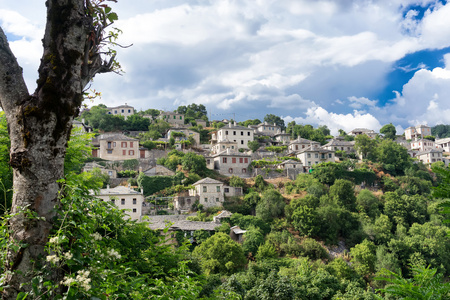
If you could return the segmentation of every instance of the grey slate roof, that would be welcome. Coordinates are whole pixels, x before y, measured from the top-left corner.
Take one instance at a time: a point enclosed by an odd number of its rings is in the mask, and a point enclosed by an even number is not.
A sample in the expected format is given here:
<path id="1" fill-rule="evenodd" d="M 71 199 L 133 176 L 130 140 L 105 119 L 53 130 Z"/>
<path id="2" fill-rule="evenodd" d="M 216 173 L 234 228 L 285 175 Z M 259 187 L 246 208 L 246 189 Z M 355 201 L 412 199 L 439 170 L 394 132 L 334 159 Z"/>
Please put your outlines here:
<path id="1" fill-rule="evenodd" d="M 204 184 L 223 184 L 223 182 L 209 178 L 209 177 L 202 179 L 198 181 L 193 184 L 195 187 L 195 185 Z"/>

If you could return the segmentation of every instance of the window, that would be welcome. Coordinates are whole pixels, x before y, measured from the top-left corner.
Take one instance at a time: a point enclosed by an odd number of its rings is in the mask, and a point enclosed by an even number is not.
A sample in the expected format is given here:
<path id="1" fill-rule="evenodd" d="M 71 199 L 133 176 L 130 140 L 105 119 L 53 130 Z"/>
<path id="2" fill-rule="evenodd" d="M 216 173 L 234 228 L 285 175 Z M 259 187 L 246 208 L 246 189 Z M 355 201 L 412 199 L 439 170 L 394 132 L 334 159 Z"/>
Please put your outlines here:
<path id="1" fill-rule="evenodd" d="M 219 202 L 219 198 L 216 198 L 216 202 Z"/>
<path id="2" fill-rule="evenodd" d="M 229 170 L 228 170 L 231 175 L 233 172 L 233 168 L 229 168 Z"/>
<path id="3" fill-rule="evenodd" d="M 173 119 L 176 119 L 176 116 L 174 114 Z"/>
<path id="4" fill-rule="evenodd" d="M 113 172 L 112 171 L 108 171 L 108 175 L 111 176 L 113 175 Z"/>
<path id="5" fill-rule="evenodd" d="M 107 148 L 112 148 L 111 145 L 112 147 L 112 142 L 107 142 Z"/>
<path id="6" fill-rule="evenodd" d="M 112 154 L 113 152 L 113 150 L 109 149 L 107 150 L 107 154 Z"/>
<path id="7" fill-rule="evenodd" d="M 125 199 L 121 199 L 121 205 L 125 205 Z"/>
<path id="8" fill-rule="evenodd" d="M 227 163 L 227 158 L 225 156 L 223 159 L 223 163 Z"/>
<path id="9" fill-rule="evenodd" d="M 247 163 L 248 163 L 248 158 L 244 158 L 244 162 Z"/>
<path id="10" fill-rule="evenodd" d="M 250 132 L 247 132 L 247 135 L 250 136 Z"/>
<path id="11" fill-rule="evenodd" d="M 132 212 L 135 213 L 137 212 L 137 209 L 135 208 L 133 208 Z"/>
<path id="12" fill-rule="evenodd" d="M 124 113 L 124 109 L 122 109 L 121 112 Z"/>
<path id="13" fill-rule="evenodd" d="M 328 155 L 329 158 L 332 158 L 332 154 L 330 152 Z"/>
<path id="14" fill-rule="evenodd" d="M 243 130 L 242 132 L 241 130 L 241 136 L 245 135 L 244 134 Z"/>
<path id="15" fill-rule="evenodd" d="M 243 158 L 239 158 L 239 163 L 243 164 L 241 163 L 243 163 Z"/>
<path id="16" fill-rule="evenodd" d="M 236 158 L 234 156 L 232 159 L 232 163 L 235 164 L 236 162 Z"/>
<path id="17" fill-rule="evenodd" d="M 216 192 L 220 192 L 220 186 L 216 186 Z"/>
<path id="18" fill-rule="evenodd" d="M 246 171 L 246 168 L 243 168 L 242 171 L 242 173 L 246 173 L 247 169 Z"/>
<path id="19" fill-rule="evenodd" d="M 134 197 L 132 201 L 133 205 L 136 205 L 137 203 L 137 199 L 135 198 Z"/>
<path id="20" fill-rule="evenodd" d="M 116 111 L 115 109 L 114 114 L 117 114 L 117 110 Z"/>
<path id="21" fill-rule="evenodd" d="M 295 150 L 298 150 L 298 145 L 295 145 Z"/>
<path id="22" fill-rule="evenodd" d="M 123 150 L 123 156 L 127 155 L 126 154 L 126 150 Z"/>
<path id="23" fill-rule="evenodd" d="M 307 155 L 307 158 L 311 158 L 311 154 L 309 152 Z"/>
<path id="24" fill-rule="evenodd" d="M 210 164 L 210 159 L 207 159 L 206 163 L 207 161 L 207 164 Z"/>
<path id="25" fill-rule="evenodd" d="M 129 150 L 129 155 L 132 156 L 134 155 L 134 150 Z"/>
<path id="26" fill-rule="evenodd" d="M 115 204 L 115 199 L 111 199 L 111 203 L 114 204 Z"/>
<path id="27" fill-rule="evenodd" d="M 130 146 L 132 149 L 133 146 L 133 142 L 130 142 Z"/>
<path id="28" fill-rule="evenodd" d="M 231 149 L 234 149 L 234 146 L 231 146 Z"/>
<path id="29" fill-rule="evenodd" d="M 182 116 L 180 116 L 180 120 L 182 120 Z"/>
<path id="30" fill-rule="evenodd" d="M 228 131 L 225 131 L 225 135 L 228 135 Z"/>
<path id="31" fill-rule="evenodd" d="M 203 192 L 207 192 L 207 186 L 203 186 Z"/>
<path id="32" fill-rule="evenodd" d="M 132 110 L 128 109 L 128 113 L 131 113 L 131 111 Z"/>
<path id="33" fill-rule="evenodd" d="M 233 131 L 233 135 L 236 135 L 236 131 Z"/>
<path id="34" fill-rule="evenodd" d="M 113 142 L 113 147 L 116 147 L 116 142 Z"/>
<path id="35" fill-rule="evenodd" d="M 319 156 L 319 154 L 317 153 L 315 153 L 315 158 L 318 158 Z"/>
<path id="36" fill-rule="evenodd" d="M 244 140 L 241 140 L 241 145 L 243 145 L 244 144 Z"/>
<path id="37" fill-rule="evenodd" d="M 127 146 L 127 142 L 121 142 L 121 146 L 122 148 L 126 148 Z"/>
<path id="38" fill-rule="evenodd" d="M 204 198 L 204 202 L 208 202 L 208 198 Z"/>
<path id="39" fill-rule="evenodd" d="M 224 192 L 227 193 L 229 193 L 229 188 L 224 188 Z"/>

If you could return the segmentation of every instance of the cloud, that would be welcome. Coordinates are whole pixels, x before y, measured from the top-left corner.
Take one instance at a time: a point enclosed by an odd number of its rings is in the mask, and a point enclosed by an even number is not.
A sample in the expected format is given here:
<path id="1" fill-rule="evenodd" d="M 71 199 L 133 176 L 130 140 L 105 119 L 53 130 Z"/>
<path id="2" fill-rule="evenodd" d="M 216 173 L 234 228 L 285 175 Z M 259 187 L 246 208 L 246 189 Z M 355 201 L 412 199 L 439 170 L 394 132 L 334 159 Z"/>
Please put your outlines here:
<path id="1" fill-rule="evenodd" d="M 364 97 L 358 97 L 352 96 L 347 99 L 351 102 L 350 106 L 356 109 L 359 109 L 365 106 L 375 107 L 378 101 L 376 100 L 369 100 L 368 98 Z"/>
<path id="2" fill-rule="evenodd" d="M 388 106 L 378 109 L 378 112 L 373 113 L 386 123 L 390 120 L 403 124 L 415 125 L 422 124 L 427 124 L 431 126 L 438 124 L 450 124 L 450 94 L 450 54 L 444 55 L 445 68 L 438 67 L 431 70 L 422 69 L 415 72 L 413 77 L 403 87 L 401 93 L 397 92 L 396 96 Z"/>
<path id="3" fill-rule="evenodd" d="M 372 115 L 368 113 L 361 113 L 355 109 L 353 113 L 343 114 L 338 114 L 330 112 L 321 107 L 307 109 L 306 117 L 294 117 L 288 116 L 283 118 L 286 123 L 294 121 L 299 124 L 326 125 L 330 130 L 332 135 L 337 135 L 340 128 L 347 132 L 357 128 L 369 128 L 378 131 L 381 127 L 379 121 Z"/>

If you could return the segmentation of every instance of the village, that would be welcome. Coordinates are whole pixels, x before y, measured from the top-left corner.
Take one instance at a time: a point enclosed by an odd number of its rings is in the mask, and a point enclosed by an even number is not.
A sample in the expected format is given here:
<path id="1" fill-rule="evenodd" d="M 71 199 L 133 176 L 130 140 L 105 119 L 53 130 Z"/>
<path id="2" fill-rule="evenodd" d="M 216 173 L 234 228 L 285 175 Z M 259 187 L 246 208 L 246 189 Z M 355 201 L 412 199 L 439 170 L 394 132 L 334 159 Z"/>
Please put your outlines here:
<path id="1" fill-rule="evenodd" d="M 139 139 L 145 132 L 126 131 L 122 132 L 104 132 L 92 139 L 92 156 L 98 160 L 86 164 L 82 170 L 89 171 L 97 168 L 110 177 L 107 187 L 100 190 L 96 197 L 113 203 L 120 209 L 124 209 L 132 220 L 147 220 L 151 229 L 162 230 L 171 222 L 170 230 L 187 232 L 191 238 L 196 230 L 213 231 L 221 225 L 219 216 L 211 222 L 190 221 L 186 219 L 195 215 L 192 208 L 199 206 L 205 209 L 222 206 L 226 198 L 243 196 L 243 188 L 229 185 L 222 181 L 206 177 L 192 183 L 190 189 L 181 191 L 169 197 L 150 195 L 141 187 L 132 186 L 126 182 L 126 178 L 117 178 L 123 162 L 135 160 L 134 170 L 146 176 L 174 176 L 176 172 L 157 162 L 168 155 L 173 149 L 186 153 L 192 152 L 203 157 L 207 168 L 225 177 L 236 176 L 243 179 L 254 178 L 258 175 L 267 180 L 282 178 L 293 180 L 300 174 L 308 174 L 314 171 L 315 166 L 324 163 L 337 163 L 345 157 L 362 161 L 363 153 L 357 151 L 354 138 L 360 135 L 364 135 L 371 139 L 384 136 L 370 129 L 358 128 L 338 136 L 328 138 L 324 144 L 299 136 L 295 139 L 280 126 L 275 123 L 262 122 L 255 125 L 242 126 L 231 120 L 212 121 L 207 123 L 222 123 L 220 128 L 207 127 L 206 118 L 194 120 L 198 127 L 209 129 L 209 143 L 200 143 L 200 132 L 194 131 L 191 123 L 185 124 L 185 115 L 181 113 L 160 111 L 158 116 L 143 115 L 154 122 L 165 122 L 169 124 L 165 130 L 164 136 L 156 140 L 158 147 L 151 149 L 142 146 Z M 431 140 L 431 127 L 424 125 L 406 128 L 403 136 L 396 136 L 394 141 L 405 148 L 411 158 L 428 166 L 436 162 L 442 162 L 447 167 L 450 160 L 446 157 L 450 150 L 450 138 Z M 110 115 L 123 117 L 125 120 L 136 113 L 134 108 L 126 104 L 121 106 L 108 108 L 104 111 Z M 82 121 L 74 121 L 74 125 L 87 132 L 93 131 L 91 127 Z M 239 232 L 237 240 L 246 232 L 237 228 L 232 228 L 232 232 Z M 223 211 L 223 215 L 230 216 L 231 212 Z"/>

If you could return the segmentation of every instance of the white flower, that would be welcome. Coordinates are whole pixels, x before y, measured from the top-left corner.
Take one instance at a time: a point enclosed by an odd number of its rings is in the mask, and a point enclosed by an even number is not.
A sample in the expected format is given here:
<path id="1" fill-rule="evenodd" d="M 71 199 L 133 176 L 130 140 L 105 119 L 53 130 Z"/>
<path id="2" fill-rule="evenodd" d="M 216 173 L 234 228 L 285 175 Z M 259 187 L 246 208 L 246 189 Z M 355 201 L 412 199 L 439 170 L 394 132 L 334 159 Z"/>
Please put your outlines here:
<path id="1" fill-rule="evenodd" d="M 96 232 L 92 234 L 91 235 L 91 236 L 94 240 L 98 241 L 102 240 L 102 236 L 98 233 Z"/>
<path id="2" fill-rule="evenodd" d="M 54 244 L 60 244 L 65 238 L 65 236 L 56 236 L 51 238 L 50 237 L 49 243 Z"/>
<path id="3" fill-rule="evenodd" d="M 50 255 L 46 257 L 46 259 L 47 261 L 55 264 L 59 262 L 60 259 L 59 258 L 57 255 Z"/>
<path id="4" fill-rule="evenodd" d="M 77 273 L 76 279 L 74 279 L 78 282 L 81 287 L 87 291 L 89 291 L 91 287 L 89 283 L 90 283 L 91 279 L 89 278 L 88 277 L 90 273 L 88 270 L 79 270 Z"/>
<path id="5" fill-rule="evenodd" d="M 111 257 L 118 259 L 122 258 L 121 257 L 121 255 L 114 249 L 109 249 L 107 252 L 107 254 Z"/>
<path id="6" fill-rule="evenodd" d="M 64 253 L 64 258 L 68 260 L 72 259 L 73 258 L 73 254 L 71 252 L 68 252 Z"/>
<path id="7" fill-rule="evenodd" d="M 64 277 L 64 280 L 60 282 L 63 285 L 69 286 L 73 283 L 77 281 L 73 278 L 69 277 L 65 276 L 67 277 Z"/>

